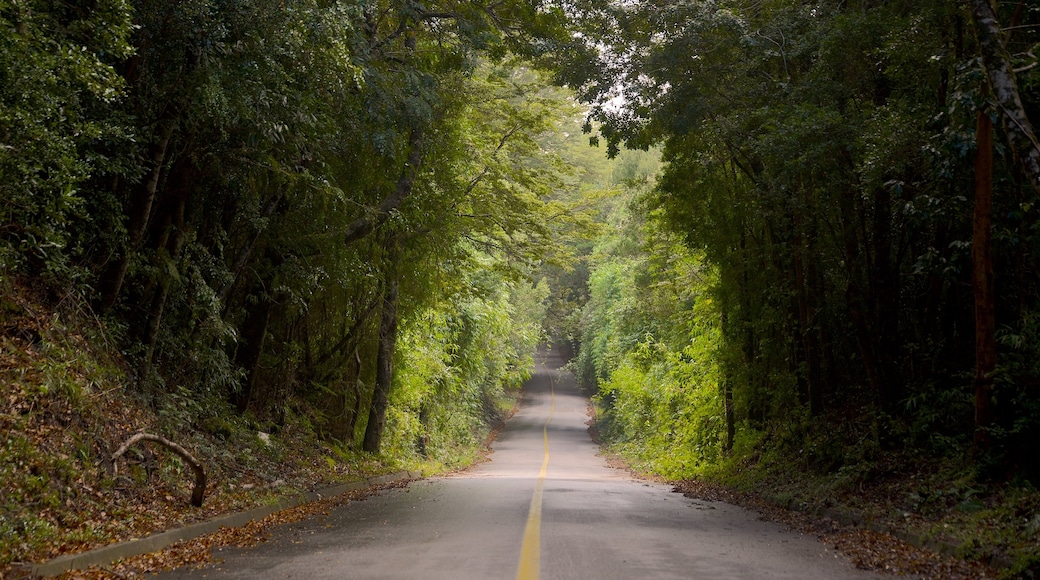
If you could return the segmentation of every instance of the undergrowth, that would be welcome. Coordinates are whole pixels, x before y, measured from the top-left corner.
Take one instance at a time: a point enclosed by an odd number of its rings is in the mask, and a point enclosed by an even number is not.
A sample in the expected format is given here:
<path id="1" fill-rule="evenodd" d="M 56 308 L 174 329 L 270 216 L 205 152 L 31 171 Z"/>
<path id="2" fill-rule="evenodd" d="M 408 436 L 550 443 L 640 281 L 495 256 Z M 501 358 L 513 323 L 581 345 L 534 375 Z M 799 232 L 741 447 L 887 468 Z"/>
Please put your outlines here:
<path id="1" fill-rule="evenodd" d="M 411 449 L 367 454 L 323 438 L 308 415 L 305 401 L 288 401 L 285 420 L 277 429 L 218 405 L 204 414 L 178 413 L 174 407 L 155 408 L 155 398 L 133 388 L 122 360 L 97 320 L 74 305 L 83 303 L 69 298 L 50 307 L 34 292 L 6 279 L 0 291 L 0 494 L 0 579 L 16 563 L 41 561 L 116 541 L 137 537 L 312 490 L 399 470 L 433 472 L 455 469 L 480 459 L 486 433 L 477 433 L 472 445 L 441 451 L 436 459 L 427 459 Z M 135 433 L 144 431 L 161 435 L 188 449 L 206 468 L 209 483 L 202 509 L 189 506 L 193 483 L 192 471 L 176 455 L 145 443 L 132 447 L 114 472 L 105 465 L 110 454 Z M 510 391 L 496 404 L 509 407 L 517 392 Z"/>

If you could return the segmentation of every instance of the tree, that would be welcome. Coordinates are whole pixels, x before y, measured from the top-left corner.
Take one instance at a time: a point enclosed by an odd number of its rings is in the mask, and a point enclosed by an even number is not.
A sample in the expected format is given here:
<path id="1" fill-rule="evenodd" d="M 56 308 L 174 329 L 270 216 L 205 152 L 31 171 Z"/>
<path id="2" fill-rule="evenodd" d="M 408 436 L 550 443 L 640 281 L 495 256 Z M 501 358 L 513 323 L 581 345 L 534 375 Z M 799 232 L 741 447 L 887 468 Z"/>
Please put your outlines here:
<path id="1" fill-rule="evenodd" d="M 388 234 L 384 243 L 384 251 L 386 255 L 387 268 L 385 286 L 379 327 L 375 385 L 363 442 L 362 449 L 372 453 L 379 451 L 386 422 L 386 416 L 393 379 L 394 359 L 397 345 L 398 323 L 399 282 L 397 278 L 397 238 L 392 234 Z"/>
<path id="2" fill-rule="evenodd" d="M 972 242 L 972 265 L 975 308 L 975 349 L 976 363 L 974 389 L 975 409 L 975 431 L 973 437 L 976 453 L 986 453 L 992 446 L 991 430 L 993 426 L 994 416 L 992 405 L 992 394 L 996 361 L 994 278 L 991 241 L 993 182 L 993 163 L 992 122 L 987 111 L 983 110 L 978 113 L 975 166 L 975 200 Z"/>
<path id="3" fill-rule="evenodd" d="M 976 316 L 975 429 L 974 442 L 976 452 L 982 454 L 990 451 L 995 417 L 992 400 L 993 383 L 997 365 L 996 357 L 994 279 L 991 243 L 991 219 L 993 167 L 992 152 L 992 124 L 987 110 L 979 112 L 979 123 L 977 133 L 975 219 L 973 238 L 973 261 Z M 979 45 L 979 50 L 993 96 L 1001 112 L 1007 142 L 1034 191 L 1040 194 L 1040 146 L 1021 98 L 1014 68 L 1006 50 L 1006 41 L 993 6 L 988 0 L 972 0 L 972 14 Z"/>

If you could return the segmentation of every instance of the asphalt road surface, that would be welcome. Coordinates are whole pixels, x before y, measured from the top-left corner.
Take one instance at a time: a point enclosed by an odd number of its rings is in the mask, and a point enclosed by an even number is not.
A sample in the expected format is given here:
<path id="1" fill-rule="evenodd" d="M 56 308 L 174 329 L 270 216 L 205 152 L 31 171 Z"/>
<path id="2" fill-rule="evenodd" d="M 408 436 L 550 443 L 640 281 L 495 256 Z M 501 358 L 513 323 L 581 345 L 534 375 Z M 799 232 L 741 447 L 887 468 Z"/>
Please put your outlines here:
<path id="1" fill-rule="evenodd" d="M 524 403 L 495 442 L 492 460 L 459 475 L 423 480 L 335 510 L 329 515 L 275 529 L 272 541 L 252 549 L 226 549 L 214 555 L 221 562 L 203 570 L 185 569 L 163 574 L 160 578 L 363 579 L 671 579 L 794 579 L 879 578 L 874 574 L 858 570 L 833 550 L 811 538 L 758 519 L 754 513 L 724 503 L 693 500 L 671 492 L 668 486 L 634 480 L 624 471 L 607 467 L 587 431 L 587 400 L 577 392 L 572 375 L 560 369 L 559 359 L 542 357 L 535 374 L 525 387 Z"/>

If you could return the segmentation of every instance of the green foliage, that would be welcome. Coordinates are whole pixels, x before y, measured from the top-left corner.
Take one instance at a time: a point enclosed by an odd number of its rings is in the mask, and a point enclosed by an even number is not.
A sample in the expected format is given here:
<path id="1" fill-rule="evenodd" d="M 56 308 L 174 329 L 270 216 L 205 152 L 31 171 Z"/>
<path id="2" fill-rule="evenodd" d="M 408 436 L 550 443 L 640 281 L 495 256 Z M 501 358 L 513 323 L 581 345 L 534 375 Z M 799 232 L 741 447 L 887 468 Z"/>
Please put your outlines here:
<path id="1" fill-rule="evenodd" d="M 0 198 L 6 200 L 0 212 L 0 269 L 31 268 L 67 277 L 70 273 L 70 227 L 87 202 L 83 186 L 96 173 L 116 170 L 123 162 L 108 155 L 104 143 L 128 139 L 129 129 L 111 108 L 124 94 L 125 84 L 112 65 L 130 54 L 130 4 L 123 0 L 103 0 L 83 10 L 46 1 L 0 2 L 0 127 Z"/>
<path id="2" fill-rule="evenodd" d="M 1035 498 L 1037 398 L 1033 314 L 1037 297 L 1034 197 L 1015 161 L 998 147 L 994 218 L 999 342 L 994 453 L 969 457 L 972 438 L 974 327 L 970 272 L 975 117 L 987 100 L 971 36 L 963 34 L 964 8 L 947 2 L 779 3 L 718 2 L 634 2 L 603 9 L 595 27 L 587 27 L 591 62 L 564 72 L 591 108 L 587 128 L 611 155 L 661 144 L 663 166 L 651 192 L 607 223 L 616 234 L 599 244 L 589 277 L 589 299 L 582 315 L 582 343 L 574 367 L 581 383 L 598 390 L 608 439 L 637 466 L 673 477 L 702 476 L 811 505 L 826 497 L 906 514 L 881 495 L 953 487 L 913 506 L 945 520 L 939 532 L 964 538 L 965 553 L 977 558 L 981 544 L 1017 553 L 1019 572 L 1035 561 L 1035 534 L 1003 509 L 1017 493 Z M 679 286 L 694 292 L 660 292 L 672 284 L 662 238 L 681 242 L 685 256 L 711 275 Z M 1037 11 L 1002 3 L 1001 22 L 1036 23 Z M 1018 54 L 1037 43 L 1036 32 L 1008 32 L 1009 53 Z M 1020 67 L 1021 84 L 1035 87 L 1038 69 Z M 686 340 L 695 347 L 696 368 L 685 368 Z M 972 474 L 935 473 L 935 464 Z M 1012 485 L 987 483 L 997 473 Z"/>
<path id="3" fill-rule="evenodd" d="M 918 448 L 944 457 L 959 456 L 972 439 L 971 380 L 974 339 L 970 270 L 972 171 L 976 113 L 986 103 L 973 40 L 962 35 L 963 8 L 944 2 L 864 4 L 722 2 L 630 3 L 616 8 L 602 34 L 587 29 L 591 43 L 600 43 L 594 66 L 573 70 L 590 106 L 589 125 L 614 156 L 622 145 L 640 149 L 660 143 L 663 163 L 658 181 L 633 219 L 654 219 L 652 231 L 668 230 L 714 274 L 709 291 L 718 308 L 714 361 L 732 397 L 733 428 L 776 434 L 794 424 L 789 446 L 772 439 L 763 445 L 809 451 L 815 471 L 849 467 L 839 456 L 864 440 L 862 462 L 869 463 L 879 449 Z M 1025 444 L 1024 433 L 1035 439 L 1036 374 L 1027 361 L 1033 351 L 1029 319 L 1036 302 L 1034 198 L 1014 160 L 998 148 L 994 200 L 994 249 L 999 281 L 998 325 L 1002 325 L 995 456 L 979 460 L 1035 479 L 1034 444 Z M 585 385 L 610 380 L 615 369 L 634 367 L 630 357 L 644 346 L 664 342 L 672 353 L 680 347 L 669 335 L 697 336 L 684 319 L 648 317 L 656 277 L 629 277 L 630 270 L 647 270 L 653 251 L 633 253 L 622 236 L 611 251 L 630 256 L 627 261 L 598 263 L 590 275 L 591 300 L 585 311 L 583 346 L 575 369 Z M 850 413 L 868 417 L 847 433 L 813 426 Z M 1036 44 L 1036 30 L 1008 33 L 1011 54 Z M 1037 13 L 1004 5 L 1000 16 L 1034 23 Z M 1021 68 L 1022 84 L 1034 86 L 1036 67 Z M 678 295 L 670 300 L 677 313 L 691 311 Z"/>
<path id="4" fill-rule="evenodd" d="M 531 352 L 541 340 L 549 285 L 539 267 L 566 269 L 573 256 L 561 241 L 581 236 L 591 228 L 587 208 L 579 205 L 583 174 L 564 161 L 566 155 L 594 166 L 588 151 L 553 147 L 555 131 L 580 114 L 568 91 L 551 85 L 532 62 L 547 63 L 574 41 L 560 7 L 508 0 L 491 5 L 381 1 L 356 4 L 308 0 L 212 1 L 104 0 L 80 7 L 39 0 L 0 3 L 0 196 L 0 276 L 46 274 L 53 300 L 66 298 L 107 326 L 111 343 L 125 358 L 126 395 L 143 400 L 164 430 L 181 433 L 205 432 L 218 442 L 204 452 L 255 469 L 285 450 L 261 449 L 241 432 L 293 430 L 334 440 L 346 461 L 356 461 L 355 441 L 372 407 L 381 321 L 392 288 L 397 286 L 396 382 L 391 392 L 386 462 L 416 457 L 420 439 L 432 460 L 453 465 L 470 458 L 532 365 Z M 70 362 L 47 342 L 36 394 L 83 404 L 100 384 L 83 388 L 80 361 Z"/>
<path id="5" fill-rule="evenodd" d="M 400 339 L 397 379 L 392 394 L 385 453 L 402 456 L 418 453 L 441 464 L 453 466 L 469 457 L 467 451 L 481 444 L 489 428 L 502 419 L 500 400 L 509 399 L 533 368 L 532 353 L 544 337 L 541 325 L 549 290 L 544 283 L 532 286 L 525 282 L 516 283 L 481 271 L 473 271 L 464 291 L 446 298 L 444 303 L 427 309 L 406 326 Z"/>
<path id="6" fill-rule="evenodd" d="M 0 215 L 2 271 L 44 269 L 95 297 L 92 306 L 118 329 L 139 388 L 165 420 L 183 427 L 208 420 L 226 403 L 282 423 L 295 395 L 312 402 L 332 393 L 351 405 L 370 398 L 364 388 L 354 393 L 352 384 L 371 384 L 372 360 L 346 371 L 363 354 L 371 356 L 378 302 L 390 277 L 402 278 L 401 319 L 406 321 L 458 295 L 474 262 L 519 285 L 541 260 L 564 261 L 556 237 L 582 227 L 583 217 L 554 197 L 567 170 L 557 155 L 541 150 L 539 138 L 575 109 L 566 92 L 553 88 L 519 59 L 552 51 L 534 45 L 567 38 L 562 13 L 511 1 L 483 8 L 449 3 L 439 9 L 389 1 L 357 6 L 308 0 L 246 2 L 110 0 L 82 10 L 46 2 L 0 3 L 0 20 L 6 32 L 0 45 L 0 172 L 6 204 Z M 489 365 L 488 376 L 517 377 L 516 363 L 492 358 L 471 363 Z M 402 241 L 398 264 L 379 247 L 389 234 Z M 345 232 L 370 218 L 375 225 L 354 239 Z"/>
<path id="7" fill-rule="evenodd" d="M 717 284 L 716 274 L 672 236 L 660 233 L 655 220 L 645 218 L 639 202 L 639 185 L 645 182 L 628 178 L 631 189 L 609 216 L 610 226 L 593 253 L 589 285 L 590 297 L 582 315 L 583 337 L 575 366 L 578 378 L 586 389 L 598 391 L 596 399 L 603 412 L 603 433 L 616 449 L 645 468 L 669 477 L 689 476 L 707 469 L 722 458 L 725 432 L 721 369 L 719 362 L 721 312 L 712 292 Z M 630 172 L 634 164 L 623 164 L 619 173 Z"/>

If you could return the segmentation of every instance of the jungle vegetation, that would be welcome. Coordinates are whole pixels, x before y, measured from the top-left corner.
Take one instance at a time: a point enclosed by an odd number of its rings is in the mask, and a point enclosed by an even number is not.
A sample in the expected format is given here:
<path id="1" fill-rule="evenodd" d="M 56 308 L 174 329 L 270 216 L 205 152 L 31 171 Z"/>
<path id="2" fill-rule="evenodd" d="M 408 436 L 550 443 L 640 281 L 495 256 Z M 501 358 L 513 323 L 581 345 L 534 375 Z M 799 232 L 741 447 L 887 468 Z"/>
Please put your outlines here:
<path id="1" fill-rule="evenodd" d="M 608 438 L 669 478 L 704 475 L 772 457 L 863 482 L 883 471 L 886 456 L 956 459 L 981 479 L 1028 487 L 1040 482 L 1040 147 L 1032 127 L 1040 105 L 1040 6 L 1025 1 L 949 0 L 430 1 L 404 0 L 0 1 L 0 293 L 30 285 L 48 301 L 91 313 L 123 360 L 121 379 L 164 420 L 167 433 L 222 428 L 227 417 L 247 418 L 265 430 L 303 419 L 316 435 L 364 452 L 449 458 L 499 415 L 498 396 L 525 378 L 538 342 L 574 352 L 573 369 L 604 410 Z"/>

